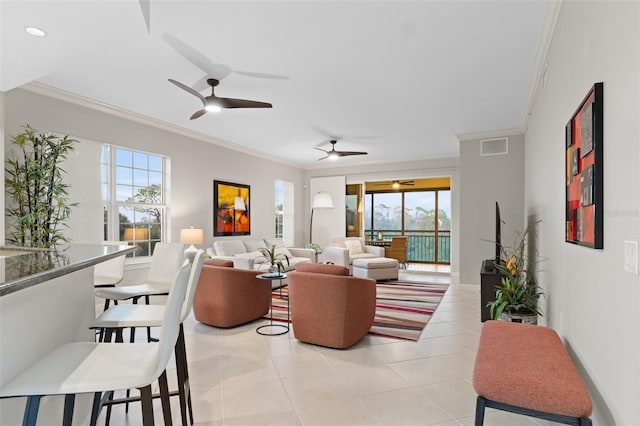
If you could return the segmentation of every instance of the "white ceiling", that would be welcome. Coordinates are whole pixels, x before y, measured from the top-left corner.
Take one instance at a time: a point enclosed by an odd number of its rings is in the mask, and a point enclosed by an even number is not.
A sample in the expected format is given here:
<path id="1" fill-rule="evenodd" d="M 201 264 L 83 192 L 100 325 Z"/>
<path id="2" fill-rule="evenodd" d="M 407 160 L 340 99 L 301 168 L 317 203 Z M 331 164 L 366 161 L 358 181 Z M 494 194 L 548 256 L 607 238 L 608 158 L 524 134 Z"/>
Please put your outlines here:
<path id="1" fill-rule="evenodd" d="M 337 150 L 368 151 L 369 156 L 340 158 L 342 165 L 457 156 L 458 134 L 520 128 L 524 123 L 538 47 L 545 23 L 547 1 L 214 1 L 120 0 L 116 1 L 0 0 L 1 42 L 0 90 L 6 91 L 33 81 L 201 133 L 248 150 L 309 168 L 338 165 L 328 160 L 316 162 L 323 154 L 313 147 L 326 148 L 331 137 L 340 138 Z M 222 79 L 216 95 L 271 102 L 273 109 L 232 109 L 190 121 L 191 114 L 203 106 L 198 99 L 168 82 L 169 77 L 209 94 L 202 84 L 204 76 Z M 38 39 L 25 33 L 25 26 L 39 26 L 49 35 Z M 143 11 L 145 4 L 149 6 L 148 29 Z"/>

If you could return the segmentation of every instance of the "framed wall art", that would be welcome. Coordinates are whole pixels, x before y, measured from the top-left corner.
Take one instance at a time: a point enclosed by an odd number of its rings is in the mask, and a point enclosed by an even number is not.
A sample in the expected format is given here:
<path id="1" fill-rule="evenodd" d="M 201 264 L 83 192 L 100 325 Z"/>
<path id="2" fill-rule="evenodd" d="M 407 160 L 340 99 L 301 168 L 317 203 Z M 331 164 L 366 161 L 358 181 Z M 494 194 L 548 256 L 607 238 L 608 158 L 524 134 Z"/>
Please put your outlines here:
<path id="1" fill-rule="evenodd" d="M 213 193 L 214 205 L 214 236 L 250 235 L 250 186 L 246 185 L 214 180 L 214 189 Z"/>
<path id="2" fill-rule="evenodd" d="M 566 213 L 566 241 L 572 243 L 598 249 L 603 249 L 603 83 L 595 83 L 569 121 L 565 130 L 566 139 L 565 143 Z"/>

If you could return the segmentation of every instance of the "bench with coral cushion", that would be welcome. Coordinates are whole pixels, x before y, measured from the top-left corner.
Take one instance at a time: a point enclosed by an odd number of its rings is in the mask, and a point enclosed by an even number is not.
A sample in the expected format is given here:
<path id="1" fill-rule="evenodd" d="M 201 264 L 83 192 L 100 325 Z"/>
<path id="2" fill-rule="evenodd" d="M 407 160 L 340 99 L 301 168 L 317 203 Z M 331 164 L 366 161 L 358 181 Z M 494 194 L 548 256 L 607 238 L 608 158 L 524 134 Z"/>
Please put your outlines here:
<path id="1" fill-rule="evenodd" d="M 288 273 L 288 282 L 291 312 L 291 319 L 295 338 L 304 342 L 334 348 L 344 348 L 349 347 L 361 340 L 369 331 L 373 323 L 376 305 L 376 285 L 374 280 L 348 276 L 348 268 L 336 265 L 314 264 L 301 264 L 296 267 L 296 271 Z"/>
<path id="2" fill-rule="evenodd" d="M 260 318 L 268 313 L 271 305 L 271 288 L 262 281 L 256 278 L 259 272 L 234 268 L 232 260 L 212 259 L 207 259 L 203 266 L 194 296 L 193 305 L 194 316 L 198 321 L 208 325 L 225 328 L 241 324 Z"/>
<path id="3" fill-rule="evenodd" d="M 582 425 L 591 425 L 592 402 L 584 383 L 561 340 L 554 330 L 546 327 L 509 322 L 495 321 L 486 321 L 483 326 L 476 357 L 473 376 L 473 385 L 478 395 L 477 400 L 475 426 L 483 425 L 485 407 L 493 408 L 539 418 L 565 424 Z"/>

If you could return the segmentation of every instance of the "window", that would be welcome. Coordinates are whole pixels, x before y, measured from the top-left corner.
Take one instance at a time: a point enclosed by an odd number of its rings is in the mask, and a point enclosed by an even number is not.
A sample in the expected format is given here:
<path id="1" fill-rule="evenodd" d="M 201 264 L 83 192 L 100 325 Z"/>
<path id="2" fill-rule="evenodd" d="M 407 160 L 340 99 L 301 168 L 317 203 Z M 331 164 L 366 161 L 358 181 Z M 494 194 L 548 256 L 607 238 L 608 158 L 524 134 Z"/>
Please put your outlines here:
<path id="1" fill-rule="evenodd" d="M 108 241 L 123 241 L 130 242 L 139 248 L 129 256 L 133 257 L 150 256 L 156 243 L 165 240 L 167 232 L 166 226 L 167 206 L 167 189 L 166 178 L 169 159 L 160 155 L 130 150 L 110 145 L 104 145 L 102 152 L 102 191 L 104 214 L 104 239 Z"/>
<path id="2" fill-rule="evenodd" d="M 294 244 L 294 216 L 293 212 L 294 208 L 294 187 L 292 182 L 277 179 L 275 182 L 275 238 L 282 238 L 285 244 L 289 246 Z"/>
<path id="3" fill-rule="evenodd" d="M 449 188 L 437 189 L 419 189 L 403 190 L 395 192 L 383 191 L 378 192 L 374 191 L 367 192 L 364 199 L 365 227 L 365 235 L 371 239 L 389 239 L 395 235 L 405 235 L 409 237 L 407 252 L 409 261 L 416 262 L 443 263 L 450 263 L 451 198 L 451 192 Z"/>

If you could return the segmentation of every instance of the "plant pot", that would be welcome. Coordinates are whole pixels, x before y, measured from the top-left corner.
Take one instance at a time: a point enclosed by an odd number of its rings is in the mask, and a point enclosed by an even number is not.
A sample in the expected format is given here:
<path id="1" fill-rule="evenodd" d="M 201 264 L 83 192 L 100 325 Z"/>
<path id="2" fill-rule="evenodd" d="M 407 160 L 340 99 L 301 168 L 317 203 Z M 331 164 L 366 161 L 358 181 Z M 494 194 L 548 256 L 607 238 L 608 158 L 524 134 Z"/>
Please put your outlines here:
<path id="1" fill-rule="evenodd" d="M 501 321 L 522 323 L 524 324 L 537 325 L 537 314 L 530 311 L 522 311 L 506 312 L 506 311 L 501 314 L 500 319 Z"/>

